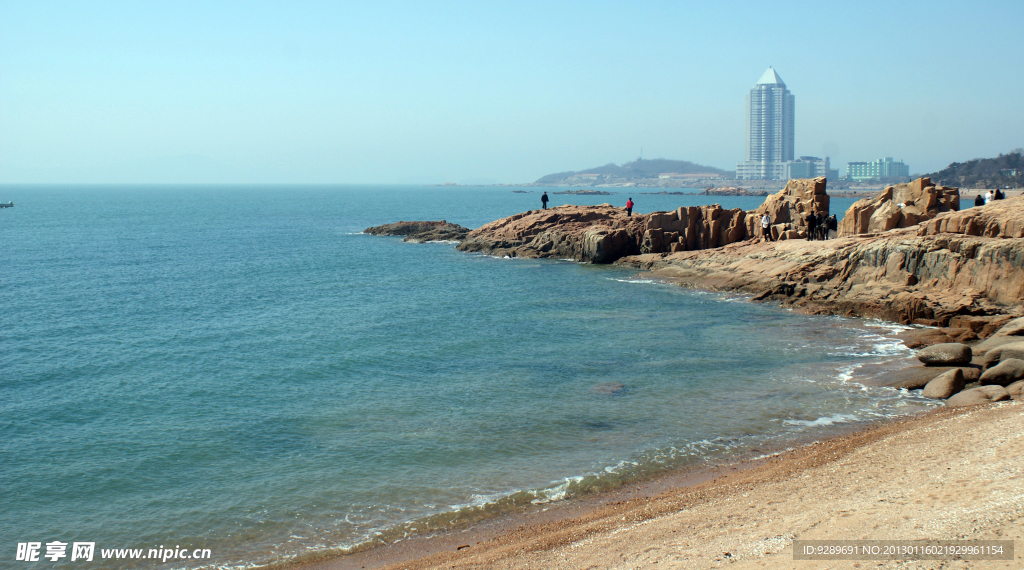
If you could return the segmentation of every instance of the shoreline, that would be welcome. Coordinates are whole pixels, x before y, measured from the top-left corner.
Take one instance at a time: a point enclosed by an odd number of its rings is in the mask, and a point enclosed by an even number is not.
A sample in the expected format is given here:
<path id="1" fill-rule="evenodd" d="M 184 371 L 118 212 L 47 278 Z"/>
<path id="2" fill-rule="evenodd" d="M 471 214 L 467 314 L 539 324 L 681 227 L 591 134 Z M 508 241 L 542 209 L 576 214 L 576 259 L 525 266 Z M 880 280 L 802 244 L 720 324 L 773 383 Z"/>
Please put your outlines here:
<path id="1" fill-rule="evenodd" d="M 894 535 L 876 520 L 874 526 L 859 526 L 840 536 L 805 516 L 808 511 L 835 518 L 859 521 L 849 510 L 832 511 L 833 501 L 853 501 L 867 510 L 860 516 L 879 517 L 873 494 L 907 493 L 907 480 L 889 476 L 884 468 L 935 472 L 952 471 L 952 465 L 983 465 L 976 459 L 991 456 L 996 445 L 993 423 L 1019 422 L 1024 416 L 1024 402 L 1014 401 L 987 406 L 937 409 L 910 416 L 858 427 L 851 432 L 737 462 L 680 470 L 597 494 L 506 514 L 461 528 L 408 539 L 346 555 L 310 562 L 288 564 L 288 568 L 307 570 L 464 568 L 613 567 L 631 556 L 644 558 L 663 540 L 675 538 L 691 541 L 690 555 L 672 566 L 701 568 L 721 565 L 761 567 L 768 560 L 806 568 L 819 567 L 821 562 L 792 562 L 791 539 L 1022 539 L 1019 524 L 1015 536 L 1005 528 L 1024 516 L 1024 488 L 1000 499 L 1015 507 L 1002 513 L 983 510 L 987 520 L 996 520 L 995 527 L 975 526 L 973 533 Z M 1024 434 L 1001 434 L 1011 438 L 1008 465 L 1018 476 L 1024 473 Z M 963 492 L 962 471 L 937 484 L 932 476 L 917 479 L 919 483 Z M 822 487 L 846 487 L 861 481 L 865 475 L 879 485 L 861 485 L 855 493 L 830 497 Z M 910 501 L 928 512 L 927 501 L 956 501 L 947 491 Z M 758 494 L 766 496 L 750 514 L 744 505 L 729 505 Z M 787 515 L 779 520 L 765 514 L 765 504 L 781 505 L 770 510 Z M 907 455 L 907 448 L 922 445 L 934 453 Z M 879 466 L 874 460 L 880 454 L 894 460 Z M 680 535 L 676 531 L 684 526 L 701 532 Z M 618 536 L 626 533 L 638 535 L 627 541 Z M 774 529 L 755 530 L 760 525 L 774 525 Z M 651 526 L 658 529 L 657 538 L 650 534 Z M 978 441 L 991 441 L 991 447 L 981 446 Z M 777 493 L 780 485 L 792 494 Z M 734 544 L 711 549 L 710 544 Z M 750 519 L 737 525 L 736 518 Z M 748 544 L 743 546 L 745 526 Z M 1023 558 L 1018 548 L 1016 562 Z"/>

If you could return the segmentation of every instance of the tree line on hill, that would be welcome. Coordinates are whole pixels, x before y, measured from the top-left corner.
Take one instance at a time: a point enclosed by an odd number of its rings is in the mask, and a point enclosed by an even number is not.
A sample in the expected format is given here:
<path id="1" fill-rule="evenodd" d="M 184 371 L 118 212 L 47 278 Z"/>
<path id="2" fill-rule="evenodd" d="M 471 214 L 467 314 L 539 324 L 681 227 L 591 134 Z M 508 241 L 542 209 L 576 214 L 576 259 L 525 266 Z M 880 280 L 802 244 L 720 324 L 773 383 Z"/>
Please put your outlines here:
<path id="1" fill-rule="evenodd" d="M 933 182 L 947 186 L 951 186 L 963 188 L 1015 188 L 1024 186 L 1024 149 L 1017 148 L 1007 154 L 999 154 L 997 158 L 976 159 L 963 162 L 953 162 L 943 170 L 927 175 Z"/>

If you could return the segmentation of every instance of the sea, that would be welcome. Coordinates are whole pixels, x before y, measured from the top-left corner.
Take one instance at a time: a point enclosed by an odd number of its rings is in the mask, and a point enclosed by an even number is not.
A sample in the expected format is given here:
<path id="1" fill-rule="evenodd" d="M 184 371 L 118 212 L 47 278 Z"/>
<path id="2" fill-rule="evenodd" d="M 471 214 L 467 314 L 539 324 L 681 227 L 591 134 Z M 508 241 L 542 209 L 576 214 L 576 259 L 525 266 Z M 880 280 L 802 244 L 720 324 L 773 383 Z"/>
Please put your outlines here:
<path id="1" fill-rule="evenodd" d="M 554 259 L 511 259 L 457 252 L 452 242 L 417 244 L 361 233 L 370 226 L 399 221 L 443 220 L 471 227 L 539 207 L 542 188 L 405 186 L 30 186 L 0 185 L 0 201 L 14 201 L 0 217 L 0 567 L 23 567 L 17 558 L 33 556 L 57 568 L 253 568 L 345 553 L 525 508 L 578 497 L 682 469 L 720 464 L 928 409 L 933 405 L 912 392 L 860 385 L 852 374 L 860 366 L 905 360 L 909 353 L 894 336 L 904 328 L 890 323 L 800 313 L 732 294 L 686 289 L 625 268 Z M 644 194 L 620 187 L 610 196 L 565 195 L 550 187 L 551 205 L 635 202 L 638 213 L 713 203 L 752 210 L 764 198 Z M 840 215 L 853 200 L 836 199 L 831 209 Z M 170 560 L 153 560 L 155 550 L 179 553 Z M 93 562 L 82 562 L 91 542 Z"/>

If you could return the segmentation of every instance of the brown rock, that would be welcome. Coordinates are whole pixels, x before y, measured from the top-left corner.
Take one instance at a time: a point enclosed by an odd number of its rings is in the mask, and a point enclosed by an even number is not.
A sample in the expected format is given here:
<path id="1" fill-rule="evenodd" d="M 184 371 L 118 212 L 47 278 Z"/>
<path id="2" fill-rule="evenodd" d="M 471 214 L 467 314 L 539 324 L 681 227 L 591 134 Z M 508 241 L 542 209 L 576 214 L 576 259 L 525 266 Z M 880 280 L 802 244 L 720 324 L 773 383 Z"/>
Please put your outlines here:
<path id="1" fill-rule="evenodd" d="M 443 221 L 430 221 L 398 222 L 364 229 L 364 233 L 381 236 L 405 236 L 404 241 L 422 242 L 427 241 L 456 241 L 465 238 L 470 230 L 457 224 L 453 224 Z"/>
<path id="2" fill-rule="evenodd" d="M 925 329 L 913 329 L 903 332 L 898 335 L 905 346 L 911 349 L 916 349 L 938 344 L 953 342 L 952 339 L 939 329 L 935 328 L 929 328 Z"/>
<path id="3" fill-rule="evenodd" d="M 1002 345 L 985 352 L 981 364 L 983 369 L 987 369 L 1000 363 L 1001 361 L 1009 359 L 1020 359 L 1024 360 L 1024 340 L 1021 341 Z"/>
<path id="4" fill-rule="evenodd" d="M 997 330 L 992 336 L 1024 336 L 1024 317 L 1020 317 L 1009 321 Z"/>
<path id="5" fill-rule="evenodd" d="M 937 399 L 945 399 L 963 390 L 965 383 L 964 375 L 960 369 L 953 369 L 942 374 L 930 381 L 925 387 L 922 394 L 925 397 Z"/>
<path id="6" fill-rule="evenodd" d="M 973 350 L 980 354 L 985 354 L 994 349 L 1003 346 L 1020 343 L 1023 340 L 1017 336 L 1004 336 L 994 335 L 974 346 Z"/>
<path id="7" fill-rule="evenodd" d="M 827 217 L 829 213 L 829 197 L 826 191 L 826 178 L 821 177 L 813 179 L 791 179 L 782 190 L 769 196 L 760 207 L 747 213 L 747 234 L 751 236 L 759 236 L 761 231 L 760 222 L 762 216 L 767 212 L 773 224 L 787 226 L 780 230 L 779 234 L 785 235 L 784 239 L 794 239 L 792 234 L 783 233 L 791 230 L 796 232 L 795 236 L 806 235 L 805 217 L 810 212 L 821 212 Z"/>
<path id="8" fill-rule="evenodd" d="M 953 370 L 959 370 L 963 376 L 965 383 L 977 381 L 981 374 L 980 369 L 968 366 L 960 367 L 925 366 L 912 366 L 892 372 L 882 377 L 866 380 L 864 384 L 879 386 L 885 386 L 900 389 L 914 390 L 924 388 L 931 381 L 943 374 Z"/>
<path id="9" fill-rule="evenodd" d="M 1019 400 L 1024 399 L 1024 380 L 1008 385 L 1006 389 L 1011 398 L 1015 400 Z"/>
<path id="10" fill-rule="evenodd" d="M 1018 359 L 1008 359 L 1002 361 L 997 365 L 985 371 L 981 376 L 979 381 L 983 385 L 992 385 L 1007 386 L 1019 380 L 1024 379 L 1024 360 Z"/>
<path id="11" fill-rule="evenodd" d="M 962 211 L 941 214 L 919 226 L 919 235 L 958 234 L 970 236 L 1009 238 L 1019 238 L 1024 237 L 1024 218 L 1010 214 L 1015 208 L 1013 202 L 1024 198 L 1016 197 L 992 202 L 982 207 L 977 207 Z"/>
<path id="12" fill-rule="evenodd" d="M 970 363 L 972 356 L 971 347 L 958 343 L 943 343 L 929 346 L 920 350 L 917 355 L 918 360 L 929 366 L 942 365 L 953 365 L 966 364 Z"/>
<path id="13" fill-rule="evenodd" d="M 909 183 L 888 187 L 874 198 L 859 200 L 849 208 L 839 226 L 839 237 L 846 236 L 880 233 L 894 229 L 915 226 L 922 221 L 931 219 L 944 212 L 959 210 L 959 192 L 957 188 L 935 187 L 928 178 L 920 178 Z"/>
<path id="14" fill-rule="evenodd" d="M 1004 387 L 998 386 L 985 386 L 963 391 L 952 396 L 946 401 L 946 405 L 950 407 L 958 407 L 976 405 L 1005 400 L 1009 399 L 1010 395 Z"/>

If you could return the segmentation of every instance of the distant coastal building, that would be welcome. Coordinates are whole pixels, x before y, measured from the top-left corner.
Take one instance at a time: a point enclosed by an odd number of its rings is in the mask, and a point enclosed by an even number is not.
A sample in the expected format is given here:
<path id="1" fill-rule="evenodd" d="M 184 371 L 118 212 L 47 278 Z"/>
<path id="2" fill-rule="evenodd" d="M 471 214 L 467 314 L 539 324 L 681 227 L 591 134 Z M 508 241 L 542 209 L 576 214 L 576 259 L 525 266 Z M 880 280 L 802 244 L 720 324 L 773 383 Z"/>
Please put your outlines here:
<path id="1" fill-rule="evenodd" d="M 909 178 L 910 174 L 909 166 L 901 161 L 894 161 L 892 157 L 887 157 L 875 161 L 865 162 L 847 162 L 847 179 L 858 181 L 877 179 L 900 178 Z"/>
<path id="2" fill-rule="evenodd" d="M 838 169 L 834 170 L 830 168 L 830 162 L 828 156 L 823 159 L 817 157 L 807 156 L 801 156 L 799 159 L 786 163 L 786 172 L 785 179 L 793 179 L 808 178 L 825 177 L 830 180 L 838 180 Z"/>
<path id="3" fill-rule="evenodd" d="M 748 114 L 747 118 L 748 144 L 747 160 L 737 164 L 737 179 L 756 179 L 779 180 L 787 179 L 787 163 L 794 160 L 794 115 L 795 99 L 774 69 L 769 67 L 749 93 L 747 99 Z"/>

